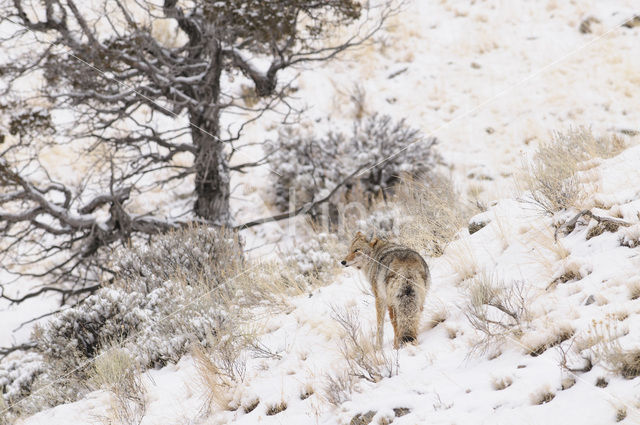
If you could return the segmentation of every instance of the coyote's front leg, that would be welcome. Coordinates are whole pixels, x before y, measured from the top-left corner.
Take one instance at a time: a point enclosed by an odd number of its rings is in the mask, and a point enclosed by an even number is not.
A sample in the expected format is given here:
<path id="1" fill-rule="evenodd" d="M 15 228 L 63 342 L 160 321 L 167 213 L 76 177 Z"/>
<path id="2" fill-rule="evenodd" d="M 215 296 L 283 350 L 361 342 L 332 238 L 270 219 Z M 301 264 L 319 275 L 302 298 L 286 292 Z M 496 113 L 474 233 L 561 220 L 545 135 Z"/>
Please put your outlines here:
<path id="1" fill-rule="evenodd" d="M 378 348 L 381 348 L 383 343 L 383 337 L 384 321 L 386 310 L 385 302 L 382 298 L 376 295 L 375 299 L 377 318 L 377 336 L 376 340 Z"/>

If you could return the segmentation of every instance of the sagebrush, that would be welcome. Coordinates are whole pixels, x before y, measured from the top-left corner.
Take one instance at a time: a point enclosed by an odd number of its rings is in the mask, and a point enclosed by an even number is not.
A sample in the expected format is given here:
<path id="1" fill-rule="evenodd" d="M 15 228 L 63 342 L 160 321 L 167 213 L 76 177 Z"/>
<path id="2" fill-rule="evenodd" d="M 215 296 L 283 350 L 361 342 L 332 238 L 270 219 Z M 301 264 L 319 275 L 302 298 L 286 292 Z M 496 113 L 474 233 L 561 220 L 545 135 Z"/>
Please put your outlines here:
<path id="1" fill-rule="evenodd" d="M 11 390 L 3 394 L 4 403 L 11 405 L 23 396 L 30 396 L 12 409 L 13 414 L 32 413 L 57 404 L 73 401 L 84 395 L 99 382 L 107 386 L 113 371 L 108 368 L 124 364 L 113 359 L 131 359 L 132 371 L 161 366 L 178 360 L 197 343 L 210 350 L 219 351 L 228 346 L 218 343 L 227 335 L 237 335 L 250 307 L 263 303 L 270 308 L 277 308 L 289 289 L 300 292 L 284 275 L 285 271 L 269 264 L 247 264 L 242 255 L 241 245 L 233 232 L 194 225 L 181 230 L 157 236 L 147 244 L 124 247 L 114 256 L 111 267 L 115 272 L 114 281 L 76 307 L 67 308 L 32 334 L 36 345 L 31 364 L 22 360 L 16 364 L 4 363 L 0 367 L 0 382 Z M 141 404 L 133 400 L 120 397 L 120 413 L 135 417 Z M 96 381 L 97 365 L 103 377 Z M 138 410 L 127 412 L 128 405 Z M 114 349 L 121 357 L 114 358 Z M 103 365 L 102 357 L 110 360 Z"/>
<path id="2" fill-rule="evenodd" d="M 390 116 L 374 114 L 355 122 L 350 132 L 333 129 L 325 134 L 318 135 L 303 127 L 285 127 L 279 131 L 278 138 L 266 146 L 271 169 L 278 175 L 275 186 L 275 202 L 283 211 L 292 206 L 299 206 L 325 195 L 339 183 L 358 168 L 366 164 L 377 166 L 366 170 L 343 187 L 340 194 L 343 199 L 364 194 L 366 199 L 370 199 L 382 192 L 390 191 L 402 174 L 423 175 L 430 173 L 437 163 L 439 156 L 433 148 L 436 143 L 436 138 L 426 138 L 417 130 L 409 126 L 404 120 L 394 121 Z M 357 191 L 351 191 L 357 187 Z"/>
<path id="3" fill-rule="evenodd" d="M 508 282 L 503 280 L 494 273 L 483 272 L 473 278 L 468 287 L 468 302 L 465 314 L 471 326 L 481 335 L 481 339 L 473 349 L 483 351 L 492 348 L 498 348 L 507 340 L 514 340 L 522 335 L 523 327 L 530 319 L 529 305 L 530 299 L 526 283 L 521 281 Z"/>

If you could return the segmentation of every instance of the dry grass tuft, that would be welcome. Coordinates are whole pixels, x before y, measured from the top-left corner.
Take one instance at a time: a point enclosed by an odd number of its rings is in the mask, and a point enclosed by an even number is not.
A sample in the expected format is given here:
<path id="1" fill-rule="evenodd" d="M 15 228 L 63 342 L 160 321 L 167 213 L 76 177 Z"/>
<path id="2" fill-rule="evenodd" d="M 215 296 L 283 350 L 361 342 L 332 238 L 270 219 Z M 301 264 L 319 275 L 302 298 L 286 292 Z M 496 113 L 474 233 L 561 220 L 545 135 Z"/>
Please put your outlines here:
<path id="1" fill-rule="evenodd" d="M 253 411 L 258 406 L 260 402 L 259 399 L 256 398 L 251 401 L 243 407 L 243 411 L 246 413 L 249 413 Z"/>
<path id="2" fill-rule="evenodd" d="M 445 253 L 444 258 L 447 263 L 456 274 L 458 278 L 459 283 L 463 282 L 475 276 L 479 271 L 478 261 L 469 242 L 465 240 L 460 240 L 449 246 Z"/>
<path id="3" fill-rule="evenodd" d="M 504 377 L 497 378 L 497 377 L 492 379 L 492 386 L 494 390 L 499 391 L 503 390 L 507 388 L 513 384 L 513 380 L 512 377 L 508 376 L 504 376 Z"/>
<path id="4" fill-rule="evenodd" d="M 569 256 L 570 253 L 563 243 L 561 239 L 557 239 L 555 235 L 555 229 L 552 228 L 545 225 L 546 226 L 534 226 L 525 238 L 524 242 L 528 244 L 534 244 L 536 247 L 554 254 L 554 263 L 556 259 L 563 259 Z"/>
<path id="5" fill-rule="evenodd" d="M 287 409 L 287 403 L 284 401 L 280 401 L 279 403 L 269 406 L 266 411 L 266 415 L 268 416 L 272 416 L 277 414 Z"/>
<path id="6" fill-rule="evenodd" d="M 570 338 L 575 334 L 575 330 L 569 325 L 563 325 L 565 326 L 560 326 L 550 334 L 548 336 L 545 341 L 539 342 L 535 345 L 529 347 L 525 342 L 523 345 L 527 346 L 527 354 L 531 355 L 532 357 L 536 357 L 540 355 L 550 348 L 562 343 Z"/>
<path id="7" fill-rule="evenodd" d="M 528 225 L 523 232 L 520 242 L 526 246 L 532 247 L 527 256 L 533 264 L 538 264 L 544 267 L 544 274 L 551 278 L 557 266 L 558 260 L 565 260 L 570 254 L 562 239 L 556 240 L 553 229 L 546 225 L 534 225 L 530 227 Z"/>
<path id="8" fill-rule="evenodd" d="M 442 306 L 440 309 L 436 310 L 431 314 L 430 319 L 426 321 L 429 329 L 433 328 L 446 321 L 448 317 L 449 313 L 445 306 Z"/>
<path id="9" fill-rule="evenodd" d="M 593 225 L 589 227 L 586 236 L 586 240 L 590 240 L 591 238 L 599 236 L 606 232 L 614 233 L 617 232 L 620 226 L 619 224 L 612 222 L 604 221 L 606 222 L 596 222 L 593 220 L 591 220 L 595 222 Z"/>
<path id="10" fill-rule="evenodd" d="M 88 382 L 95 388 L 106 388 L 112 395 L 110 410 L 108 418 L 102 418 L 104 422 L 110 424 L 114 423 L 126 425 L 138 425 L 144 417 L 146 410 L 146 392 L 142 383 L 141 376 L 137 365 L 128 353 L 115 345 L 111 344 L 112 348 L 96 359 L 93 365 L 93 373 Z"/>
<path id="11" fill-rule="evenodd" d="M 606 344 L 623 336 L 628 332 L 626 328 L 620 326 L 616 323 L 612 323 L 609 321 L 599 321 L 593 320 L 586 331 L 576 336 L 572 341 L 577 351 L 580 352 L 592 349 L 601 344 Z"/>
<path id="12" fill-rule="evenodd" d="M 633 379 L 640 376 L 640 350 L 636 349 L 634 350 L 621 350 L 614 354 L 608 357 L 608 362 L 612 364 L 617 372 L 626 379 Z"/>
<path id="13" fill-rule="evenodd" d="M 327 375 L 323 393 L 325 399 L 331 404 L 335 406 L 338 406 L 351 399 L 351 395 L 354 389 L 356 383 L 356 379 L 352 374 L 347 371 L 344 371 L 339 373 Z"/>
<path id="14" fill-rule="evenodd" d="M 93 373 L 90 379 L 92 386 L 97 389 L 105 387 L 109 389 L 126 386 L 131 384 L 131 378 L 136 369 L 136 365 L 129 353 L 119 348 L 114 343 L 111 348 L 105 352 L 105 354 L 95 360 L 93 364 Z"/>
<path id="15" fill-rule="evenodd" d="M 421 181 L 408 177 L 403 178 L 397 190 L 396 201 L 411 219 L 404 222 L 400 228 L 400 236 L 405 244 L 419 251 L 426 251 L 432 256 L 439 256 L 443 254 L 447 245 L 454 239 L 458 231 L 466 226 L 470 217 L 476 212 L 462 202 L 460 193 L 456 189 L 452 179 L 441 174 L 434 173 L 429 181 Z"/>
<path id="16" fill-rule="evenodd" d="M 628 293 L 629 291 L 629 297 L 631 300 L 635 300 L 639 298 L 640 298 L 640 280 L 634 280 L 627 283 Z"/>
<path id="17" fill-rule="evenodd" d="M 550 389 L 546 388 L 545 388 L 531 395 L 531 399 L 532 403 L 536 405 L 540 405 L 545 404 L 551 401 L 555 398 L 555 393 L 553 393 Z"/>
<path id="18" fill-rule="evenodd" d="M 340 351 L 348 366 L 349 373 L 356 378 L 364 379 L 371 382 L 378 382 L 385 377 L 390 377 L 397 373 L 397 368 L 391 356 L 386 353 L 383 349 L 376 347 L 374 342 L 375 338 L 371 332 L 365 333 L 361 327 L 361 321 L 358 311 L 355 307 L 340 309 L 334 307 L 332 317 L 341 327 L 344 335 L 341 341 Z"/>
<path id="19" fill-rule="evenodd" d="M 579 280 L 581 279 L 581 275 L 575 271 L 573 270 L 567 270 L 553 281 L 552 284 L 563 283 L 569 282 L 570 281 Z"/>
<path id="20" fill-rule="evenodd" d="M 563 378 L 561 382 L 561 388 L 562 390 L 566 390 L 574 386 L 576 382 L 576 381 L 575 377 L 571 376 L 566 376 L 568 377 Z"/>
<path id="21" fill-rule="evenodd" d="M 206 392 L 207 410 L 213 405 L 219 410 L 234 410 L 232 405 L 233 397 L 233 390 L 244 381 L 246 373 L 246 360 L 245 351 L 253 340 L 250 336 L 240 334 L 238 329 L 227 329 L 221 328 L 214 336 L 210 335 L 207 339 L 206 346 L 196 344 L 192 348 L 192 353 L 201 383 Z"/>
<path id="22" fill-rule="evenodd" d="M 457 338 L 460 333 L 461 335 L 461 331 L 457 327 L 449 326 L 448 326 L 444 329 L 446 329 L 446 332 L 449 339 L 453 339 Z"/>
<path id="23" fill-rule="evenodd" d="M 582 271 L 584 264 L 577 259 L 567 258 L 561 262 L 559 267 L 553 276 L 551 281 L 547 287 L 547 289 L 557 286 L 559 284 L 582 279 L 584 276 Z M 584 270 L 585 275 L 588 274 L 588 270 Z"/>
<path id="24" fill-rule="evenodd" d="M 226 377 L 222 375 L 217 367 L 207 353 L 203 347 L 195 346 L 192 351 L 192 355 L 194 359 L 198 373 L 199 378 L 206 392 L 207 408 L 208 410 L 212 404 L 219 410 L 229 410 L 231 402 L 230 391 L 232 384 Z"/>
<path id="25" fill-rule="evenodd" d="M 229 293 L 226 299 L 227 304 L 236 315 L 246 319 L 245 314 L 250 308 L 259 305 L 268 305 L 274 312 L 281 311 L 288 305 L 287 300 L 290 296 L 295 296 L 303 294 L 308 290 L 307 282 L 296 279 L 297 270 L 290 265 L 272 261 L 257 261 L 247 265 L 249 270 L 233 278 L 233 285 L 229 289 Z"/>
<path id="26" fill-rule="evenodd" d="M 616 422 L 620 422 L 624 420 L 627 416 L 627 410 L 626 406 L 621 406 L 616 409 L 616 418 L 615 416 Z"/>
<path id="27" fill-rule="evenodd" d="M 543 150 L 536 155 L 531 161 L 523 163 L 523 171 L 519 183 L 523 189 L 530 191 L 524 201 L 529 202 L 546 214 L 553 215 L 555 212 L 575 206 L 583 193 L 583 188 L 575 174 L 577 170 L 573 161 L 567 161 L 565 157 L 569 157 L 569 153 L 562 150 L 555 152 L 547 146 L 542 146 Z"/>
<path id="28" fill-rule="evenodd" d="M 0 396 L 0 423 L 4 423 L 11 424 L 13 419 L 16 417 L 12 416 L 9 416 L 11 412 L 8 411 L 9 407 L 2 396 Z"/>
<path id="29" fill-rule="evenodd" d="M 303 400 L 307 399 L 308 398 L 315 393 L 313 386 L 310 384 L 306 384 L 303 390 L 300 395 L 300 399 Z"/>
<path id="30" fill-rule="evenodd" d="M 594 356 L 596 361 L 600 361 L 604 367 L 618 374 L 627 379 L 633 379 L 640 376 L 640 348 L 629 349 L 623 348 L 619 340 L 623 336 L 628 334 L 626 327 L 615 322 L 596 323 L 594 322 L 581 342 L 581 349 L 590 349 Z"/>
<path id="31" fill-rule="evenodd" d="M 549 142 L 541 143 L 531 160 L 523 164 L 523 171 L 519 183 L 522 188 L 529 191 L 525 199 L 543 212 L 552 215 L 558 211 L 576 206 L 586 198 L 586 186 L 581 182 L 577 173 L 585 168 L 585 164 L 592 158 L 608 158 L 616 155 L 626 147 L 624 142 L 619 136 L 611 136 L 596 138 L 589 129 L 581 127 L 576 129 L 572 129 L 565 133 L 555 133 Z"/>

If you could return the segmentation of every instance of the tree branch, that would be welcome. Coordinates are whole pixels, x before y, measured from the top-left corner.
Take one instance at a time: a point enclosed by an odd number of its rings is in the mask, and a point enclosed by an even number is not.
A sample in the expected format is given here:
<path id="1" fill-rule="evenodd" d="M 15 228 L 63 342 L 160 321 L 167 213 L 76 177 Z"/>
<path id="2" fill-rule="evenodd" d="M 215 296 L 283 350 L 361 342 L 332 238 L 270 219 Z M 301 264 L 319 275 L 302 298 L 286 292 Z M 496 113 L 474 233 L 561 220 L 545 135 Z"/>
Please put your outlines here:
<path id="1" fill-rule="evenodd" d="M 369 166 L 371 164 L 367 163 L 358 168 L 334 187 L 328 195 L 318 200 L 310 202 L 292 211 L 263 218 L 242 224 L 234 227 L 234 230 L 241 230 L 263 224 L 270 222 L 278 221 L 295 217 L 295 216 L 306 213 L 318 205 L 328 201 L 338 190 L 341 187 L 349 181 L 363 169 Z"/>
<path id="2" fill-rule="evenodd" d="M 49 292 L 55 292 L 61 294 L 66 298 L 83 293 L 94 292 L 102 286 L 101 284 L 97 284 L 91 286 L 85 287 L 78 289 L 64 289 L 56 287 L 47 286 L 41 288 L 36 291 L 28 293 L 21 297 L 14 298 L 4 294 L 4 287 L 0 286 L 0 298 L 4 299 L 12 303 L 18 304 L 28 299 L 36 297 L 44 293 Z"/>
<path id="3" fill-rule="evenodd" d="M 0 359 L 5 357 L 10 354 L 17 351 L 27 351 L 31 350 L 36 347 L 36 346 L 35 342 L 29 342 L 9 347 L 0 347 Z"/>

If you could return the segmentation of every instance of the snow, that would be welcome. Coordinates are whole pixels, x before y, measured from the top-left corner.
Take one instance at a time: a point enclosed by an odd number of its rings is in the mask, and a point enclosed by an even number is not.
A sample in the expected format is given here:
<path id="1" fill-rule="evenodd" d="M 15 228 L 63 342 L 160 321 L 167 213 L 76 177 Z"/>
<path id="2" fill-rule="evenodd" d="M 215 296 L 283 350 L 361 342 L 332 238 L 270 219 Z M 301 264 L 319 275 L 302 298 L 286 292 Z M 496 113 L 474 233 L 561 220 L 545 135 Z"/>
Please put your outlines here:
<path id="1" fill-rule="evenodd" d="M 621 378 L 602 360 L 586 373 L 572 373 L 560 368 L 561 352 L 556 346 L 535 357 L 526 353 L 567 329 L 584 339 L 600 322 L 629 331 L 617 339 L 624 348 L 638 348 L 638 300 L 629 299 L 629 285 L 638 284 L 640 225 L 640 178 L 638 137 L 628 139 L 632 147 L 586 171 L 594 183 L 590 206 L 605 216 L 618 215 L 633 225 L 587 239 L 588 230 L 596 223 L 584 220 L 569 234 L 554 241 L 552 221 L 521 201 L 513 179 L 524 156 L 553 131 L 573 125 L 588 125 L 598 134 L 625 129 L 639 130 L 640 117 L 636 96 L 640 85 L 640 29 L 613 28 L 637 10 L 633 1 L 536 2 L 518 1 L 442 2 L 413 0 L 377 41 L 319 69 L 303 70 L 298 85 L 297 101 L 310 106 L 309 119 L 349 120 L 355 113 L 348 97 L 357 82 L 365 90 L 367 112 L 383 111 L 441 139 L 440 152 L 463 188 L 472 181 L 481 185 L 490 210 L 476 218 L 489 223 L 471 236 L 463 231 L 440 258 L 428 259 L 433 281 L 427 300 L 417 346 L 393 351 L 391 324 L 386 320 L 384 350 L 398 371 L 376 383 L 358 379 L 350 400 L 335 408 L 326 398 L 327 377 L 347 370 L 340 349 L 344 336 L 332 316 L 334 308 L 357 308 L 363 328 L 370 333 L 375 325 L 373 298 L 361 273 L 346 269 L 331 284 L 290 300 L 287 312 L 265 316 L 255 312 L 263 330 L 260 341 L 280 358 L 248 358 L 246 379 L 230 395 L 236 411 L 215 409 L 204 415 L 206 394 L 191 356 L 183 357 L 177 364 L 143 374 L 148 409 L 141 425 L 180 423 L 348 424 L 353 416 L 375 410 L 373 424 L 392 419 L 394 424 L 614 424 L 617 409 L 627 406 L 626 424 L 640 421 L 638 381 Z M 522 337 L 511 335 L 487 351 L 475 350 L 480 337 L 464 316 L 471 279 L 465 279 L 463 271 L 499 277 L 505 283 L 520 281 L 527 283 L 530 314 Z M 97 423 L 109 415 L 110 394 L 98 390 L 78 402 L 59 406 L 22 420 L 23 425 Z M 242 232 L 252 256 L 276 255 L 306 238 L 301 224 L 295 234 L 284 224 L 272 223 Z M 239 220 L 270 214 L 269 202 L 261 202 L 269 182 L 267 169 L 239 178 L 233 206 Z M 9 330 L 44 307 L 35 301 L 23 309 L 0 304 L 1 342 L 24 341 L 29 327 L 14 336 Z M 275 135 L 273 124 L 261 122 L 247 129 L 247 143 Z M 581 34 L 577 27 L 587 15 L 599 18 L 591 34 Z M 285 411 L 268 417 L 267 408 L 285 400 Z M 445 321 L 432 326 L 431 316 L 444 310 Z M 410 408 L 410 414 L 396 418 L 393 408 Z M 571 367 L 583 367 L 583 361 L 575 355 L 569 358 Z M 578 277 L 550 285 L 569 271 Z M 555 395 L 549 403 L 535 404 L 547 392 Z M 261 403 L 248 414 L 243 409 L 256 399 Z M 601 376 L 609 382 L 605 389 L 594 385 Z M 573 387 L 562 389 L 568 377 L 576 380 Z M 299 396 L 311 388 L 314 393 L 304 399 Z M 338 259 L 342 252 L 323 255 Z M 498 391 L 496 383 L 511 383 Z"/>
<path id="2" fill-rule="evenodd" d="M 355 415 L 375 411 L 374 422 L 389 419 L 398 424 L 436 423 L 487 424 L 575 423 L 600 425 L 615 422 L 617 408 L 627 405 L 627 424 L 639 419 L 636 397 L 637 380 L 627 380 L 612 372 L 604 362 L 596 363 L 592 371 L 574 374 L 560 367 L 560 350 L 552 347 L 536 357 L 527 354 L 530 348 L 546 343 L 562 330 L 572 330 L 579 335 L 586 335 L 596 321 L 607 321 L 630 331 L 619 339 L 626 347 L 637 348 L 637 301 L 629 299 L 626 283 L 631 279 L 637 279 L 638 251 L 619 244 L 620 237 L 629 231 L 606 232 L 587 241 L 588 223 L 579 224 L 573 232 L 560 238 L 569 255 L 549 260 L 550 269 L 546 270 L 544 258 L 553 258 L 545 239 L 528 239 L 542 227 L 550 228 L 551 218 L 532 212 L 526 203 L 502 200 L 489 210 L 495 219 L 479 232 L 461 237 L 458 243 L 467 243 L 480 269 L 497 274 L 506 282 L 512 279 L 524 280 L 529 285 L 531 318 L 522 337 L 510 336 L 487 352 L 471 352 L 479 337 L 465 318 L 466 291 L 470 280 L 461 281 L 447 260 L 449 247 L 443 257 L 428 260 L 434 280 L 427 299 L 418 345 L 396 351 L 391 349 L 393 333 L 389 321 L 385 325 L 384 353 L 393 361 L 393 375 L 375 383 L 358 379 L 350 400 L 335 408 L 326 401 L 327 375 L 340 373 L 347 367 L 340 350 L 343 334 L 332 316 L 335 309 L 357 308 L 363 329 L 370 333 L 375 323 L 373 298 L 363 277 L 357 270 L 344 270 L 331 285 L 313 290 L 311 294 L 293 298 L 286 312 L 261 318 L 263 333 L 261 343 L 280 356 L 272 358 L 248 358 L 246 379 L 231 395 L 233 411 L 213 410 L 209 416 L 201 416 L 204 394 L 192 359 L 186 356 L 176 365 L 145 373 L 148 405 L 142 424 L 183 423 L 347 424 Z M 72 420 L 89 424 L 101 408 L 95 402 L 108 396 L 98 391 L 80 402 L 54 408 L 24 421 L 25 425 L 68 423 Z M 629 172 L 627 166 L 640 160 L 639 145 L 603 163 L 597 170 L 603 175 Z M 572 262 L 577 263 L 581 278 L 546 289 L 555 276 L 554 267 L 567 267 Z M 442 307 L 446 308 L 446 319 L 432 327 L 429 318 Z M 286 401 L 287 409 L 273 416 L 267 415 L 267 408 Z M 395 418 L 394 409 L 409 408 L 410 414 Z M 247 414 L 242 408 L 259 399 L 258 407 Z M 577 380 L 569 389 L 561 389 L 567 377 Z M 604 389 L 594 385 L 599 378 L 605 378 L 608 384 Z M 549 392 L 554 398 L 543 404 L 536 404 Z M 616 324 L 615 314 L 627 313 L 628 317 Z M 585 306 L 585 298 L 595 295 L 595 302 Z M 303 400 L 300 396 L 312 388 L 313 394 Z M 496 389 L 500 382 L 511 383 L 503 389 Z M 498 229 L 497 216 L 503 223 L 503 230 Z M 627 190 L 620 187 L 615 196 Z M 539 253 L 529 254 L 534 246 Z"/>

